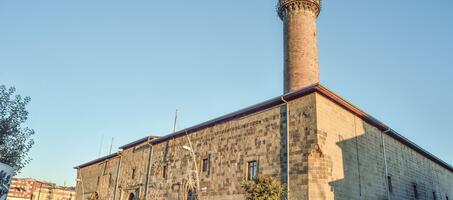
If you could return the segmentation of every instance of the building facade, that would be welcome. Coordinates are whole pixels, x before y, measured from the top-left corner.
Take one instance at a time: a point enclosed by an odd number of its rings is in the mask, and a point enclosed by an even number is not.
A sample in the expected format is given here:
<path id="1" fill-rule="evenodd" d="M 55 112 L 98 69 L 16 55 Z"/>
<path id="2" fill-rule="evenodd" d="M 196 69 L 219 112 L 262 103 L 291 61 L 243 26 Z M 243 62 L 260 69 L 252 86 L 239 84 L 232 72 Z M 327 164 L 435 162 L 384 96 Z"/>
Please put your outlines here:
<path id="1" fill-rule="evenodd" d="M 79 182 L 76 189 L 78 198 L 96 196 L 100 199 L 128 199 L 132 196 L 141 199 L 186 199 L 191 190 L 197 185 L 197 168 L 201 196 L 205 199 L 243 199 L 242 182 L 249 177 L 251 164 L 257 164 L 257 173 L 272 176 L 287 184 L 289 175 L 289 199 L 433 199 L 433 195 L 440 199 L 452 198 L 453 168 L 414 144 L 397 133 L 320 85 L 316 85 L 282 96 L 289 104 L 289 161 L 286 150 L 286 105 L 280 97 L 194 127 L 161 138 L 151 139 L 146 138 L 122 147 L 123 151 L 78 167 L 78 177 L 86 181 Z M 190 152 L 183 148 L 192 146 L 197 166 L 195 166 Z M 206 159 L 210 166 L 204 172 L 203 164 Z M 82 193 L 82 184 L 85 189 Z"/>
<path id="2" fill-rule="evenodd" d="M 162 137 L 146 137 L 121 147 L 117 153 L 77 166 L 77 176 L 76 199 L 150 200 L 169 199 L 190 199 L 196 192 L 201 199 L 224 200 L 244 199 L 244 191 L 241 187 L 242 182 L 253 179 L 258 175 L 267 175 L 279 180 L 287 186 L 289 200 L 324 199 L 356 200 L 368 199 L 372 200 L 391 199 L 437 199 L 448 200 L 453 198 L 453 167 L 416 145 L 387 126 L 319 84 L 319 68 L 317 50 L 316 21 L 321 9 L 321 0 L 279 0 L 278 13 L 283 21 L 285 41 L 284 94 L 275 98 L 244 109 Z"/>
<path id="3" fill-rule="evenodd" d="M 8 194 L 7 200 L 40 200 L 38 199 L 45 200 L 75 200 L 75 187 L 69 187 L 57 186 L 56 184 L 47 182 L 39 181 L 35 179 L 28 178 L 20 179 L 15 178 L 12 182 L 10 190 Z"/>

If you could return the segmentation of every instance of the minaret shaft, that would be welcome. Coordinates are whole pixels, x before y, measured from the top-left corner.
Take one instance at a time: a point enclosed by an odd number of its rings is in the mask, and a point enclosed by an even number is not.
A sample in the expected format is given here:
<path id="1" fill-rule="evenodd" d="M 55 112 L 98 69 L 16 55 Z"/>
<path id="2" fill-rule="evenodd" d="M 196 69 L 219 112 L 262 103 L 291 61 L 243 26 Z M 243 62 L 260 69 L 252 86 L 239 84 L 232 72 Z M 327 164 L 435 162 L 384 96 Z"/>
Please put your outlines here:
<path id="1" fill-rule="evenodd" d="M 317 19 L 320 9 L 320 0 L 280 0 L 279 5 L 279 13 L 284 25 L 284 93 L 291 92 L 308 86 L 314 84 L 319 83 L 320 79 L 319 72 L 318 51 L 317 34 Z"/>

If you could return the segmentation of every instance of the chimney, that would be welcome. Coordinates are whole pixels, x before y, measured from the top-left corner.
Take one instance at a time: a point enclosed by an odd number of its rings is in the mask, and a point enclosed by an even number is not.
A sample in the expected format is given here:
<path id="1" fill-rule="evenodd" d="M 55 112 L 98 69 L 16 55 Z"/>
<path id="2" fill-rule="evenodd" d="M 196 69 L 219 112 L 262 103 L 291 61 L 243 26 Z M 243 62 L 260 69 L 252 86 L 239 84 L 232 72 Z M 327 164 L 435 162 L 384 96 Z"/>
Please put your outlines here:
<path id="1" fill-rule="evenodd" d="M 321 0 L 279 0 L 278 7 L 278 13 L 284 24 L 284 93 L 288 93 L 308 86 L 314 84 L 319 83 L 319 67 L 318 56 L 317 33 L 317 18 L 321 9 Z"/>

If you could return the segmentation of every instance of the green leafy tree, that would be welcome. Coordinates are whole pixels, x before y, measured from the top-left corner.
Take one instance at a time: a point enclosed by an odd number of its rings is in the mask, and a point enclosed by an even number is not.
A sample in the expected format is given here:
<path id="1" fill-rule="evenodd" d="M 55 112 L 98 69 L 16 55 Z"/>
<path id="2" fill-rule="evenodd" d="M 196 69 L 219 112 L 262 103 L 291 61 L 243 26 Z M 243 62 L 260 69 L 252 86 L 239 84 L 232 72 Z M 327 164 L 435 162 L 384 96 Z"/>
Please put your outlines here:
<path id="1" fill-rule="evenodd" d="M 242 188 L 245 190 L 246 194 L 246 200 L 281 200 L 283 196 L 284 198 L 285 192 L 285 185 L 271 177 L 267 176 L 258 176 L 255 180 L 251 181 L 247 181 L 242 184 Z"/>
<path id="2" fill-rule="evenodd" d="M 31 136 L 34 134 L 34 130 L 23 126 L 27 119 L 28 113 L 25 106 L 31 101 L 30 97 L 23 98 L 19 95 L 14 93 L 16 92 L 15 87 L 7 88 L 3 85 L 0 85 L 0 162 L 1 162 L 15 168 L 16 172 L 22 169 L 30 160 L 28 153 L 34 142 Z"/>

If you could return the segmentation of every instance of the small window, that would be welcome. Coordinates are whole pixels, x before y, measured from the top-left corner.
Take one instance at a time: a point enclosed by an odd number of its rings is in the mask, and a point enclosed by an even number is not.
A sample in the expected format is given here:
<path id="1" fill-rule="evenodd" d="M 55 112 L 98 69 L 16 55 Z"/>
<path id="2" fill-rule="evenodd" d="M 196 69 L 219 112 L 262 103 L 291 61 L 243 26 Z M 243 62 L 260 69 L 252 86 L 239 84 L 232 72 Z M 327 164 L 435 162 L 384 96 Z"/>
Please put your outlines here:
<path id="1" fill-rule="evenodd" d="M 109 173 L 109 178 L 108 176 L 109 180 L 109 188 L 111 186 L 113 182 L 112 175 L 113 174 Z"/>
<path id="2" fill-rule="evenodd" d="M 392 181 L 391 176 L 388 176 L 388 189 L 391 194 L 393 191 Z"/>
<path id="3" fill-rule="evenodd" d="M 209 175 L 209 171 L 210 165 L 209 158 L 205 158 L 207 159 L 203 159 L 202 164 L 202 172 L 207 172 Z"/>
<path id="4" fill-rule="evenodd" d="M 433 193 L 433 200 L 437 200 L 436 192 L 434 190 Z"/>
<path id="5" fill-rule="evenodd" d="M 132 171 L 131 178 L 134 179 L 135 179 L 136 173 L 136 168 L 133 168 Z"/>
<path id="6" fill-rule="evenodd" d="M 100 182 L 100 178 L 102 177 L 98 176 L 97 180 L 97 184 L 98 186 Z"/>
<path id="7" fill-rule="evenodd" d="M 251 161 L 249 162 L 248 163 L 247 180 L 255 180 L 257 175 L 258 167 L 257 161 Z"/>
<path id="8" fill-rule="evenodd" d="M 167 179 L 167 166 L 165 166 L 167 165 L 163 166 L 162 177 L 165 179 Z"/>
<path id="9" fill-rule="evenodd" d="M 417 188 L 417 184 L 414 183 L 413 186 L 413 191 L 415 199 L 418 199 L 419 197 L 419 196 Z"/>

